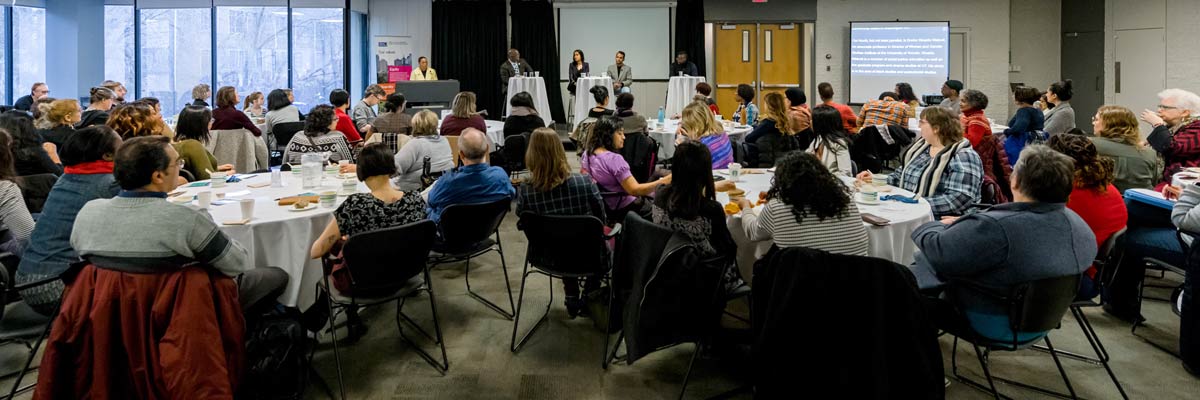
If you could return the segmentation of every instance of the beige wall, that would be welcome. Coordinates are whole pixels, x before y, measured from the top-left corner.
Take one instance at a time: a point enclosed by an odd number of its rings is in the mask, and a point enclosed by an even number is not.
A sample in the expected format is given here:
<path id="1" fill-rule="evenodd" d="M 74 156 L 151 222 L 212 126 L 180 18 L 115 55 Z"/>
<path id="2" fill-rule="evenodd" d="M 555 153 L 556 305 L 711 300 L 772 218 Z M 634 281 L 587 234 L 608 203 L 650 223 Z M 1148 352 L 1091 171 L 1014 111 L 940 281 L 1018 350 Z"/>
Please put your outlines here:
<path id="1" fill-rule="evenodd" d="M 1011 55 L 1009 75 L 1010 82 L 1020 82 L 1044 91 L 1052 83 L 1061 79 L 1061 0 L 1010 0 L 1010 43 Z M 1010 114 L 1015 112 L 1016 106 L 1006 98 Z"/>

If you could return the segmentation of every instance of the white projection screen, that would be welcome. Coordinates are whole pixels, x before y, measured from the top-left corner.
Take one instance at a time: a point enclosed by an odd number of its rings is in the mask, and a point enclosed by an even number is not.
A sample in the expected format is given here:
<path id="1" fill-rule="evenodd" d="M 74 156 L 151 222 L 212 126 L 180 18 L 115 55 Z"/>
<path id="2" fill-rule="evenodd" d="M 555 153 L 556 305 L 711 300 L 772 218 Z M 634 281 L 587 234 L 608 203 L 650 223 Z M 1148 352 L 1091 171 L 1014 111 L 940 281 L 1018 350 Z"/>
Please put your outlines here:
<path id="1" fill-rule="evenodd" d="M 940 94 L 940 88 L 949 77 L 949 42 L 950 30 L 948 21 L 926 22 L 850 22 L 850 102 L 860 104 L 878 97 L 881 92 L 893 90 L 896 83 L 905 82 L 911 84 L 917 97 L 928 94 Z"/>
<path id="2" fill-rule="evenodd" d="M 559 8 L 559 33 L 560 79 L 564 80 L 568 78 L 567 66 L 575 49 L 583 51 L 592 75 L 600 75 L 604 73 L 608 65 L 614 64 L 614 57 L 618 49 L 626 53 L 625 63 L 631 67 L 634 79 L 668 79 L 668 68 L 673 56 L 670 46 L 670 16 L 668 7 L 602 7 L 580 6 Z"/>

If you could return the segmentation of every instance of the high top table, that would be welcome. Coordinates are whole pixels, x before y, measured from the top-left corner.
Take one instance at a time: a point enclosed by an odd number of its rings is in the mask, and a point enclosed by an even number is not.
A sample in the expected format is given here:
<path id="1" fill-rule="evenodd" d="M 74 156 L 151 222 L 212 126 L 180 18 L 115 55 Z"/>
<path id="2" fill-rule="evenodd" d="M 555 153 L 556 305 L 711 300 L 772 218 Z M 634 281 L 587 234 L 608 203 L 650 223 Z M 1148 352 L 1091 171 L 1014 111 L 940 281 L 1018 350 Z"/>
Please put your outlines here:
<path id="1" fill-rule="evenodd" d="M 531 77 L 515 76 L 509 79 L 508 86 L 508 91 L 505 99 L 504 110 L 504 116 L 508 116 L 511 112 L 511 98 L 516 94 L 522 92 L 527 92 L 532 96 L 535 108 L 539 115 L 546 123 L 548 127 L 553 124 L 551 110 L 549 105 L 545 82 L 542 77 Z"/>

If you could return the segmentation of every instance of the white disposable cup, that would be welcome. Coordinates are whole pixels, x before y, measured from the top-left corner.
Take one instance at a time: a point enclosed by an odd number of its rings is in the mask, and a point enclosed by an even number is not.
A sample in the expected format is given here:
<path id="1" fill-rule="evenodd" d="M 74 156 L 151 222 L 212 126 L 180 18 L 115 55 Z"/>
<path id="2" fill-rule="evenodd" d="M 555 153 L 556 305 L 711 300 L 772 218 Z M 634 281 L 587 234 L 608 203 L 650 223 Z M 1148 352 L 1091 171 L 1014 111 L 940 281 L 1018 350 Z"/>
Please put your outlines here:
<path id="1" fill-rule="evenodd" d="M 226 187 L 227 174 L 223 172 L 214 172 L 210 174 L 211 182 L 211 187 L 216 188 Z"/>
<path id="2" fill-rule="evenodd" d="M 253 219 L 255 207 L 255 200 L 251 199 L 244 199 L 240 201 L 240 204 L 242 219 L 248 221 Z"/>
<path id="3" fill-rule="evenodd" d="M 737 163 L 731 163 L 728 168 L 731 181 L 736 182 L 740 181 L 741 173 L 741 165 Z"/>
<path id="4" fill-rule="evenodd" d="M 207 209 L 211 203 L 213 195 L 213 192 L 209 191 L 202 191 L 197 194 L 198 204 L 201 209 Z"/>

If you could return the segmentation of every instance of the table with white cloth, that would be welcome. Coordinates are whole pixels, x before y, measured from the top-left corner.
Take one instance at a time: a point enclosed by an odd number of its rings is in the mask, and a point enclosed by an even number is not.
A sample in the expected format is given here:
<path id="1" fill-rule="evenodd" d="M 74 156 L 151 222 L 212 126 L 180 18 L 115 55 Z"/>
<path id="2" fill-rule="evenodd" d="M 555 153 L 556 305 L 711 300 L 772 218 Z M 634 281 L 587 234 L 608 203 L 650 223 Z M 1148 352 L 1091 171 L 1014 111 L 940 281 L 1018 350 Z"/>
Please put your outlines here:
<path id="1" fill-rule="evenodd" d="M 705 77 L 699 76 L 671 76 L 668 83 L 667 102 L 665 108 L 665 113 L 668 118 L 673 116 L 680 115 L 685 107 L 692 102 L 692 99 L 696 93 L 695 86 L 701 82 L 705 82 Z"/>
<path id="2" fill-rule="evenodd" d="M 547 94 L 545 80 L 541 77 L 530 77 L 514 76 L 508 80 L 508 90 L 505 100 L 504 108 L 505 106 L 504 117 L 510 115 L 512 107 L 510 103 L 512 96 L 521 92 L 527 92 L 532 96 L 534 105 L 537 112 L 548 126 L 553 124 L 552 116 Z"/>
<path id="3" fill-rule="evenodd" d="M 182 186 L 177 189 L 186 192 L 180 196 L 190 197 L 204 191 L 212 191 L 216 202 L 216 194 L 221 193 L 229 200 L 251 199 L 255 201 L 254 218 L 246 225 L 228 225 L 222 223 L 241 219 L 240 205 L 236 202 L 220 205 L 209 205 L 208 211 L 224 233 L 247 250 L 255 267 L 277 266 L 289 274 L 289 282 L 286 290 L 278 300 L 285 305 L 306 307 L 314 301 L 314 286 L 321 278 L 321 262 L 309 257 L 310 248 L 332 218 L 333 208 L 318 207 L 304 211 L 291 211 L 292 206 L 277 206 L 277 199 L 307 193 L 319 193 L 325 191 L 339 191 L 338 206 L 347 198 L 341 195 L 341 179 L 335 174 L 324 174 L 321 188 L 313 189 L 303 189 L 299 172 L 282 172 L 284 187 L 267 187 L 252 188 L 248 185 L 270 184 L 270 173 L 240 174 L 241 182 L 228 183 L 226 187 L 213 189 L 209 186 L 196 187 Z M 361 193 L 370 192 L 363 183 L 357 181 L 357 190 Z M 195 207 L 197 202 L 193 200 L 190 204 Z"/>
<path id="4" fill-rule="evenodd" d="M 659 143 L 658 159 L 663 160 L 669 159 L 674 156 L 676 135 L 679 126 L 680 120 L 676 119 L 665 120 L 663 126 L 657 126 L 657 122 L 652 120 L 648 120 L 648 134 Z M 731 124 L 725 127 L 725 132 L 729 136 L 731 143 L 735 146 L 743 142 L 746 135 L 753 130 L 752 126 Z"/>
<path id="5" fill-rule="evenodd" d="M 891 224 L 884 226 L 877 226 L 862 222 L 867 230 L 869 242 L 868 256 L 886 259 L 905 265 L 912 264 L 917 248 L 910 235 L 921 225 L 933 220 L 931 205 L 923 198 L 919 198 L 917 204 L 911 204 L 894 201 L 881 201 L 873 205 L 856 203 L 860 213 L 869 213 L 889 220 Z M 749 280 L 754 261 L 766 253 L 772 244 L 771 240 L 753 242 L 748 239 L 743 228 L 740 213 L 727 217 L 728 228 L 738 246 L 738 264 L 745 278 Z M 735 186 L 745 191 L 745 197 L 753 203 L 757 201 L 760 192 L 765 192 L 770 189 L 773 173 L 763 169 L 743 169 L 743 174 Z M 879 192 L 880 195 L 897 195 L 912 196 L 913 193 L 897 188 L 891 188 L 890 192 Z M 723 205 L 730 201 L 726 192 L 717 192 L 716 200 Z M 729 179 L 728 170 L 716 170 L 715 175 Z M 840 177 L 848 186 L 853 187 L 854 178 Z M 762 206 L 756 206 L 753 212 L 762 211 Z M 747 173 L 760 171 L 763 173 Z"/>
<path id="6" fill-rule="evenodd" d="M 486 135 L 493 144 L 493 150 L 504 145 L 504 138 L 503 131 L 504 123 L 501 121 L 489 120 L 485 120 L 486 128 Z M 439 120 L 438 125 L 440 131 L 441 120 Z"/>
<path id="7" fill-rule="evenodd" d="M 615 109 L 615 94 L 612 93 L 612 87 L 613 83 L 612 78 L 605 76 L 590 76 L 577 78 L 576 87 L 577 99 L 574 104 L 572 111 L 573 120 L 576 125 L 586 119 L 589 112 L 592 108 L 596 106 L 594 99 L 590 92 L 591 88 L 597 86 L 602 86 L 607 88 L 610 93 L 610 100 L 606 106 L 607 109 Z"/>
<path id="8" fill-rule="evenodd" d="M 212 154 L 219 164 L 232 164 L 237 172 L 249 172 L 267 168 L 269 163 L 267 145 L 263 137 L 254 135 L 247 129 L 234 129 L 232 130 L 214 130 L 210 132 L 210 138 L 205 144 L 206 149 Z"/>

